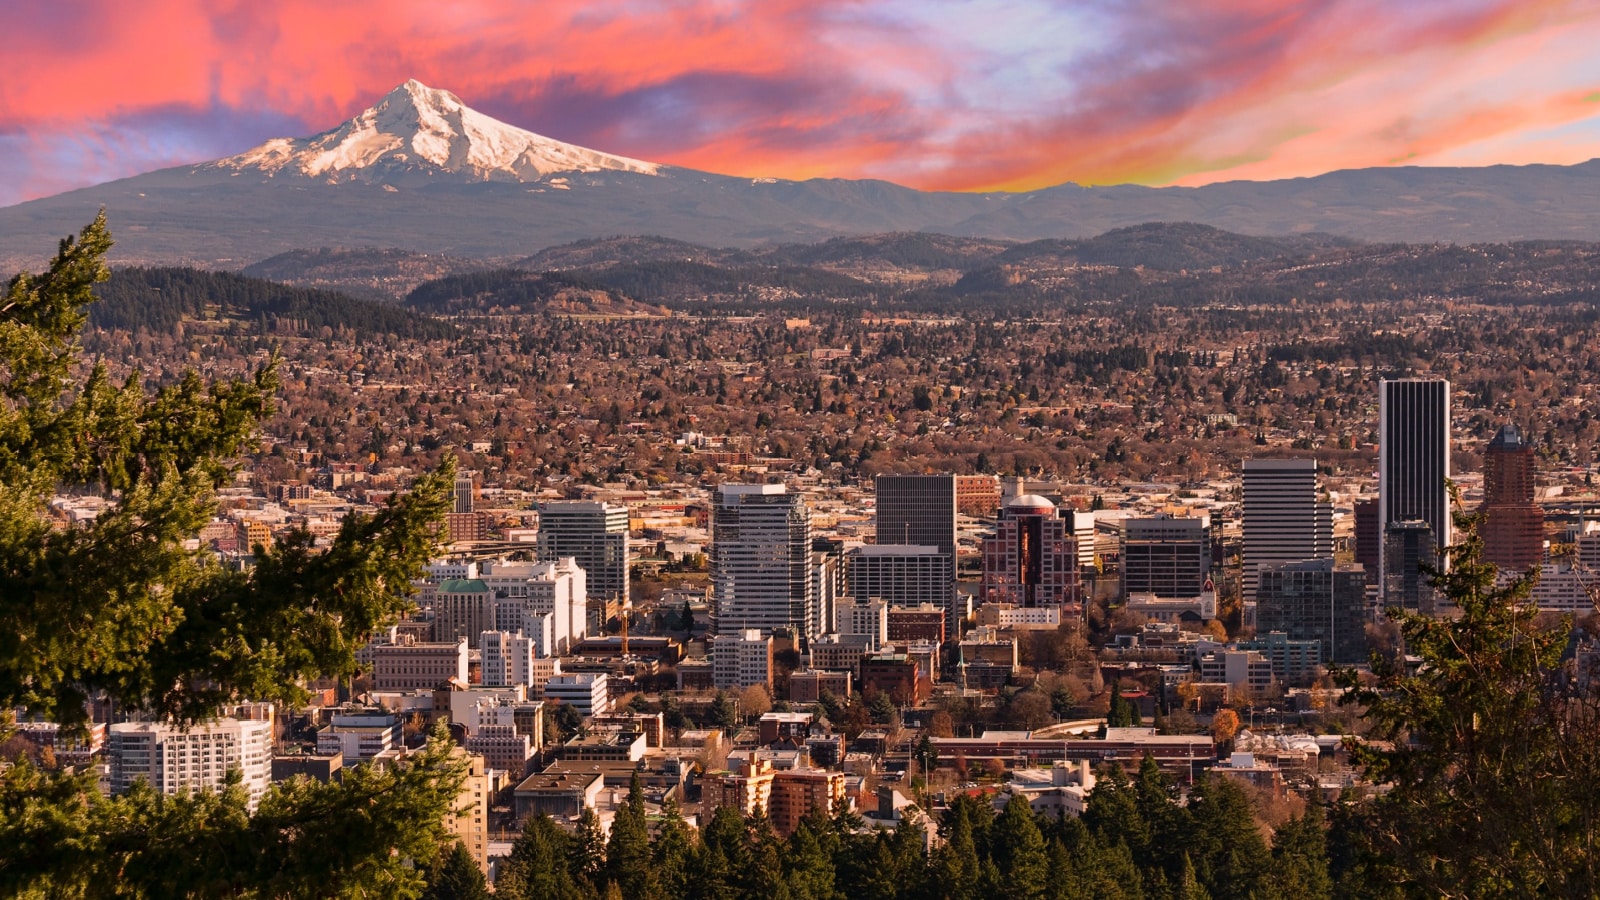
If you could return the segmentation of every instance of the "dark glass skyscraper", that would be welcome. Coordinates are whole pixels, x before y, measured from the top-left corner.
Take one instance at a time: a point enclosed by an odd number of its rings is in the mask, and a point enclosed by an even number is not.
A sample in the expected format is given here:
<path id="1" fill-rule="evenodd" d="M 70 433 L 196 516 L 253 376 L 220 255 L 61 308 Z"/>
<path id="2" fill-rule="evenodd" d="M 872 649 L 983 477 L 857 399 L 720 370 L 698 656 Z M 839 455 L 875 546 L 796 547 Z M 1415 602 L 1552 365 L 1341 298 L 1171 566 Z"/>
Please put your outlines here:
<path id="1" fill-rule="evenodd" d="M 1446 482 L 1450 475 L 1450 383 L 1444 379 L 1417 378 L 1380 381 L 1379 530 L 1386 535 L 1392 525 L 1410 522 L 1426 522 L 1432 536 L 1433 550 L 1426 562 L 1434 564 L 1440 551 L 1453 540 Z M 1386 537 L 1379 551 L 1384 554 L 1381 567 L 1386 576 L 1394 570 L 1387 558 L 1390 544 Z M 1387 578 L 1383 591 L 1388 592 Z"/>
<path id="2" fill-rule="evenodd" d="M 946 558 L 946 593 L 944 604 L 952 608 L 956 579 L 956 563 L 957 475 L 911 475 L 879 475 L 875 481 L 876 543 L 881 546 L 898 545 L 919 545 L 936 547 Z M 953 616 L 950 627 L 953 632 L 956 627 Z"/>

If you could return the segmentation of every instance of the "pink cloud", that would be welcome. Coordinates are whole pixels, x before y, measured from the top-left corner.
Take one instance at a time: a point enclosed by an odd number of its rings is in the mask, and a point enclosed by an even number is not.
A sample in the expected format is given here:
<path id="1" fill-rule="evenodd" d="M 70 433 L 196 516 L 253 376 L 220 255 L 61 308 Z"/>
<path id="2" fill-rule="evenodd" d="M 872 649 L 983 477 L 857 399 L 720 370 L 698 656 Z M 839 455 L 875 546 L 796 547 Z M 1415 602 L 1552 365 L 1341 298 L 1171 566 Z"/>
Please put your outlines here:
<path id="1" fill-rule="evenodd" d="M 1096 29 L 1077 45 L 1029 62 L 1052 77 L 1021 82 L 1006 51 L 963 37 L 963 15 L 975 32 L 1006 34 L 1006 8 L 937 7 L 955 26 L 935 31 L 893 3 L 709 0 L 674 2 L 454 2 L 150 0 L 140 5 L 97 0 L 19 0 L 0 15 L 10 40 L 0 102 L 0 203 L 241 150 L 268 137 L 330 128 L 413 76 L 523 127 L 630 156 L 739 175 L 882 177 L 929 189 L 1029 188 L 1070 181 L 1198 184 L 1227 178 L 1305 175 L 1345 167 L 1464 159 L 1523 162 L 1533 153 L 1564 152 L 1561 163 L 1595 155 L 1582 141 L 1517 140 L 1597 115 L 1600 13 L 1586 2 L 1493 0 L 1448 5 L 1357 0 L 1055 3 L 1036 0 L 1015 27 L 1057 20 Z"/>

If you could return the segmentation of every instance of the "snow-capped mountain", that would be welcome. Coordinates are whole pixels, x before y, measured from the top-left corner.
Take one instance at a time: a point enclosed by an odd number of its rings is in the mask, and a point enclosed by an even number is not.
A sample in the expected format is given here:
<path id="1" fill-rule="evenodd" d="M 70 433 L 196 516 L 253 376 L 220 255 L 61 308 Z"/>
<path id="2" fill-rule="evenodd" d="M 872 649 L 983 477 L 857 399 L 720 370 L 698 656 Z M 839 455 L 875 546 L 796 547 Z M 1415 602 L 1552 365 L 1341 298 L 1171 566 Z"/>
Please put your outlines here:
<path id="1" fill-rule="evenodd" d="M 381 181 L 398 174 L 454 174 L 472 181 L 537 181 L 555 173 L 617 171 L 654 175 L 661 170 L 658 165 L 561 142 L 507 124 L 471 109 L 452 93 L 428 87 L 413 79 L 387 93 L 379 102 L 337 128 L 308 138 L 275 138 L 245 152 L 201 167 L 239 171 L 258 171 L 273 175 L 291 173 L 331 181 Z"/>
<path id="2" fill-rule="evenodd" d="M 1064 185 L 1021 193 L 923 192 L 877 180 L 815 179 L 801 181 L 729 176 L 629 159 L 545 138 L 477 113 L 452 94 L 409 81 L 342 126 L 313 137 L 276 139 L 227 159 L 151 172 L 0 209 L 0 273 L 41 266 L 56 237 L 75 232 L 105 208 L 118 241 L 111 258 L 119 264 L 195 264 L 232 269 L 297 248 L 387 247 L 481 259 L 522 259 L 544 247 L 608 235 L 656 235 L 711 247 L 820 240 L 839 235 L 914 231 L 1024 241 L 1087 236 L 1146 222 L 1195 222 L 1245 234 L 1324 232 L 1366 240 L 1478 242 L 1536 238 L 1600 241 L 1600 160 L 1574 166 L 1365 169 L 1273 182 L 1226 182 L 1198 188 Z"/>

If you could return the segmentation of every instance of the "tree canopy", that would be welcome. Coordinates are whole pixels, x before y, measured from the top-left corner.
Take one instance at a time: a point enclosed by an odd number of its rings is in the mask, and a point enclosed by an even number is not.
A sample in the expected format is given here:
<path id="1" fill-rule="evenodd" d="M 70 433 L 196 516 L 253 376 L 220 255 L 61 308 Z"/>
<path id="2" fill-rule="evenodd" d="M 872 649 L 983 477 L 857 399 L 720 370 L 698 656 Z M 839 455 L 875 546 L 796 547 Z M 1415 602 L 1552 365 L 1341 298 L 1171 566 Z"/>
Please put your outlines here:
<path id="1" fill-rule="evenodd" d="M 271 410 L 278 377 L 272 361 L 247 378 L 206 383 L 193 373 L 151 390 L 137 371 L 114 383 L 104 362 L 84 362 L 77 340 L 112 242 L 103 213 L 75 238 L 64 239 L 47 272 L 12 277 L 0 309 L 0 622 L 0 709 L 22 708 L 74 730 L 86 725 L 90 699 L 109 699 L 119 709 L 188 724 L 214 716 L 222 704 L 241 700 L 303 703 L 308 679 L 349 675 L 366 637 L 410 607 L 410 586 L 435 547 L 434 530 L 449 504 L 453 472 L 448 462 L 372 516 L 350 515 L 324 552 L 303 532 L 257 553 L 255 567 L 236 572 L 188 543 L 216 511 L 215 495 Z M 251 814 L 244 790 L 163 796 L 144 786 L 112 799 L 100 795 L 92 776 L 44 772 L 23 761 L 0 776 L 0 894 L 44 896 L 340 895 L 362 891 L 413 897 L 423 885 L 413 861 L 429 863 L 444 846 L 441 828 L 462 776 L 444 741 L 436 740 L 406 764 L 384 772 L 360 767 L 332 786 L 299 780 L 277 784 Z M 60 492 L 104 501 L 92 522 L 64 524 L 50 516 L 50 500 Z"/>

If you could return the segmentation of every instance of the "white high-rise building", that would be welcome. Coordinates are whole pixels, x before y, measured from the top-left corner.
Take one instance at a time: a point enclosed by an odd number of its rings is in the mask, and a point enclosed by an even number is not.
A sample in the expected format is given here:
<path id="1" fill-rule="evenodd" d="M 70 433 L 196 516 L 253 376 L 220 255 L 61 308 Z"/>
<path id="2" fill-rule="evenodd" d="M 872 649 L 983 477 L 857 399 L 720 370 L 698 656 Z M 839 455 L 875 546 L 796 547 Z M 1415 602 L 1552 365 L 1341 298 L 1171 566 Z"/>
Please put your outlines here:
<path id="1" fill-rule="evenodd" d="M 717 489 L 713 514 L 711 572 L 715 614 L 719 631 L 756 629 L 768 634 L 778 628 L 792 628 L 798 636 L 815 637 L 810 511 L 803 497 L 779 485 L 723 484 Z"/>
<path id="2" fill-rule="evenodd" d="M 929 602 L 942 608 L 947 607 L 950 594 L 950 556 L 935 545 L 875 544 L 852 548 L 845 556 L 847 582 L 849 595 L 859 602 L 876 596 L 895 606 L 916 606 Z"/>
<path id="3" fill-rule="evenodd" d="M 548 644 L 541 639 L 537 649 L 540 654 L 552 656 L 569 653 L 587 634 L 588 579 L 586 571 L 571 557 L 552 561 L 532 563 L 498 561 L 484 564 L 480 580 L 493 596 L 493 613 L 485 629 L 524 634 L 537 639 L 548 632 Z M 541 616 L 548 616 L 548 624 L 535 620 Z"/>
<path id="4" fill-rule="evenodd" d="M 479 642 L 481 655 L 481 683 L 488 688 L 530 684 L 533 672 L 533 660 L 537 656 L 535 639 L 521 634 L 498 631 L 486 631 L 481 633 Z"/>
<path id="5" fill-rule="evenodd" d="M 253 810 L 271 783 L 273 723 L 269 720 L 224 718 L 183 729 L 165 723 L 147 722 L 120 723 L 111 725 L 105 751 L 110 764 L 110 789 L 113 794 L 123 793 L 141 778 L 162 794 L 175 794 L 183 790 L 222 790 L 230 770 L 239 770 Z"/>
<path id="6" fill-rule="evenodd" d="M 549 562 L 572 557 L 587 574 L 588 596 L 604 600 L 627 600 L 629 596 L 629 515 L 626 507 L 595 501 L 564 501 L 541 504 L 540 523 L 536 540 L 539 559 Z"/>
<path id="7" fill-rule="evenodd" d="M 862 643 L 868 652 L 876 652 L 888 642 L 888 602 L 878 598 L 864 598 L 852 600 L 842 599 L 836 602 L 835 608 L 836 614 L 834 630 L 843 641 Z"/>
<path id="8" fill-rule="evenodd" d="M 743 688 L 758 684 L 766 686 L 770 691 L 774 653 L 772 637 L 758 629 L 744 629 L 735 631 L 724 631 L 715 636 L 712 643 L 713 671 L 713 683 L 720 688 Z"/>
<path id="9" fill-rule="evenodd" d="M 1316 461 L 1312 459 L 1245 459 L 1242 468 L 1243 504 L 1243 598 L 1254 602 L 1261 567 L 1329 557 L 1333 555 L 1331 505 L 1319 499 Z"/>

